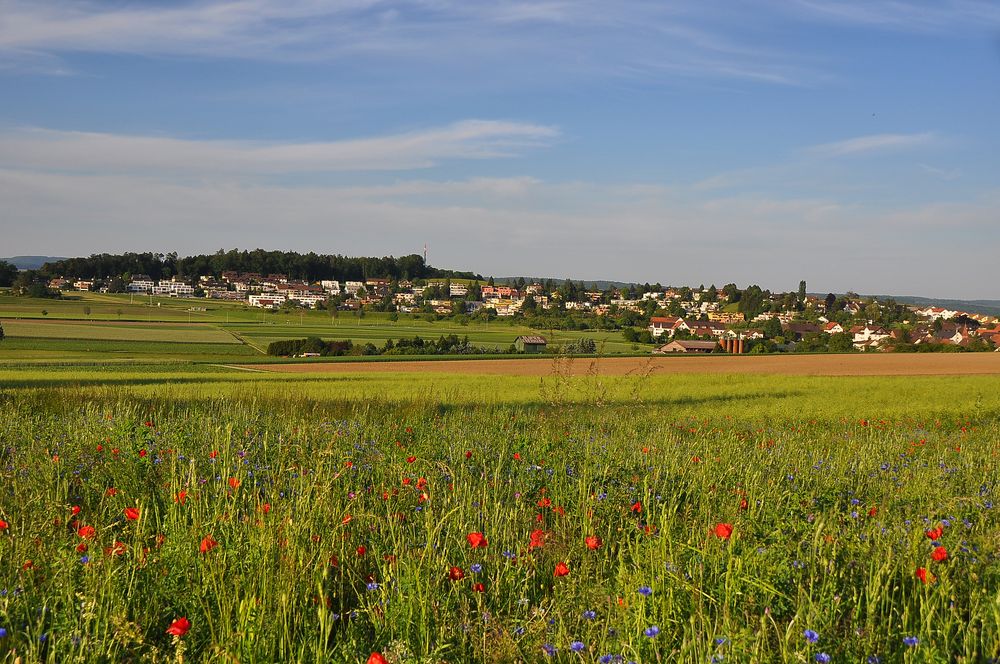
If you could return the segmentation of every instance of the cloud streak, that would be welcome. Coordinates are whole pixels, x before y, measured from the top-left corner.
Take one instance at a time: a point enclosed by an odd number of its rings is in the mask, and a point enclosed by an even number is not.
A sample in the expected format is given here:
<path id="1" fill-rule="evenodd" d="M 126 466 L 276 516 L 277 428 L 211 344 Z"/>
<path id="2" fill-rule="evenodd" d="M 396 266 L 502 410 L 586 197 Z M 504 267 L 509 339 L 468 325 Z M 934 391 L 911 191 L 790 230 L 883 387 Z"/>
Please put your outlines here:
<path id="1" fill-rule="evenodd" d="M 178 174 L 199 175 L 274 175 L 290 173 L 389 171 L 429 168 L 446 160 L 506 158 L 549 144 L 560 136 L 557 128 L 535 124 L 490 120 L 468 120 L 441 127 L 385 136 L 325 142 L 291 143 L 268 143 L 253 141 L 195 140 L 180 138 L 34 129 L 24 129 L 0 134 L 0 167 L 91 173 Z"/>
<path id="2" fill-rule="evenodd" d="M 827 143 L 810 147 L 806 151 L 810 154 L 823 157 L 842 157 L 923 147 L 933 144 L 938 138 L 931 132 L 904 134 L 888 133 L 862 136 L 835 142 Z"/>

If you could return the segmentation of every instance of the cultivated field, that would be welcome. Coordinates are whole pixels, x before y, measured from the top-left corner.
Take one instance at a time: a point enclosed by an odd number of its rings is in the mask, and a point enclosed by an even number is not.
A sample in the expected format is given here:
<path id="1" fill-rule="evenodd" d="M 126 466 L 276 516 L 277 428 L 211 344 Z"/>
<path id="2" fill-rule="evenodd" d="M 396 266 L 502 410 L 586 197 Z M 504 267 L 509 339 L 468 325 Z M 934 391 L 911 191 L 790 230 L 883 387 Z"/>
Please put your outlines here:
<path id="1" fill-rule="evenodd" d="M 982 662 L 1000 656 L 998 469 L 1000 354 L 612 358 L 266 363 L 258 348 L 269 339 L 302 337 L 331 320 L 261 320 L 185 322 L 179 309 L 170 320 L 95 321 L 5 318 L 0 351 L 0 662 L 136 661 L 365 662 L 377 650 L 390 662 L 828 662 Z M 450 331 L 438 323 L 363 319 L 350 323 L 359 339 Z M 475 330 L 486 343 L 513 328 Z"/>
<path id="2" fill-rule="evenodd" d="M 684 373 L 697 374 L 744 374 L 825 376 L 1000 375 L 1000 353 L 934 354 L 871 354 L 864 355 L 825 354 L 821 355 L 701 356 L 555 359 L 542 356 L 529 359 L 455 360 L 449 361 L 339 362 L 314 361 L 306 363 L 274 365 L 258 368 L 285 373 L 370 373 L 399 372 L 518 376 L 545 376 L 556 372 L 580 375 L 595 373 L 611 376 Z"/>

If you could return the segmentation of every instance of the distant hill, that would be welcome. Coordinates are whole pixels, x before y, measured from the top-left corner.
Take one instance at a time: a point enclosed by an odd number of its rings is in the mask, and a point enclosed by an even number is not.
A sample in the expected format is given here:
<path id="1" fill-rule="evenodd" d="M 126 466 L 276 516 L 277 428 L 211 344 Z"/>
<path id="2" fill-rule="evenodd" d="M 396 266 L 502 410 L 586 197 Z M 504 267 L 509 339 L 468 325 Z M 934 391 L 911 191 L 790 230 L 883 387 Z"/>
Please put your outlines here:
<path id="1" fill-rule="evenodd" d="M 592 288 L 598 290 L 605 290 L 609 288 L 621 288 L 631 286 L 640 285 L 636 282 L 628 282 L 603 280 L 571 279 L 576 283 L 584 283 L 587 288 Z M 562 284 L 566 281 L 565 277 L 558 278 L 544 277 L 533 277 L 523 276 L 524 280 L 528 283 L 543 283 L 547 280 L 551 280 L 558 285 Z M 498 283 L 511 283 L 522 277 L 516 276 L 511 277 L 494 277 L 494 281 Z"/>
<path id="2" fill-rule="evenodd" d="M 41 268 L 44 263 L 62 260 L 66 260 L 66 257 L 38 256 L 17 256 L 6 258 L 0 258 L 0 260 L 9 263 L 22 270 L 37 269 Z"/>

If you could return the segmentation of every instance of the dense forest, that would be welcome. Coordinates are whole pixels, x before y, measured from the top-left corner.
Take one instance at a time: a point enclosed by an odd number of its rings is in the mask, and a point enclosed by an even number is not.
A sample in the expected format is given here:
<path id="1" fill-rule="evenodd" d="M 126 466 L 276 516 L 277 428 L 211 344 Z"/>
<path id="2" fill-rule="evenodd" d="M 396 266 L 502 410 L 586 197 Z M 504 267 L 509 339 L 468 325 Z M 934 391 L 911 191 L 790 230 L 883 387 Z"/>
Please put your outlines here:
<path id="1" fill-rule="evenodd" d="M 95 254 L 85 258 L 73 258 L 45 264 L 40 272 L 55 276 L 88 279 L 109 279 L 126 275 L 145 274 L 156 280 L 177 276 L 186 279 L 212 275 L 217 276 L 226 271 L 258 273 L 262 275 L 283 274 L 292 279 L 315 281 L 327 279 L 348 280 L 364 280 L 370 278 L 409 279 L 440 277 L 483 279 L 475 273 L 438 269 L 425 264 L 422 256 L 414 254 L 398 257 L 351 257 L 342 255 L 256 250 L 251 251 L 234 249 L 228 251 L 220 250 L 213 254 L 180 257 L 175 253 L 162 254 L 156 253 Z"/>

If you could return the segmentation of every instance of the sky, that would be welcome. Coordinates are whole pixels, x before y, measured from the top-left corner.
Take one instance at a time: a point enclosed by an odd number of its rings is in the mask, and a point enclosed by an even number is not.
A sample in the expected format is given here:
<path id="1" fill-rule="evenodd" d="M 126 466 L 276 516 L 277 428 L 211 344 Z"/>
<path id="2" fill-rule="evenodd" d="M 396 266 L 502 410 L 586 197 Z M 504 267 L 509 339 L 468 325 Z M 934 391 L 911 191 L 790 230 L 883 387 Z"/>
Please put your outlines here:
<path id="1" fill-rule="evenodd" d="M 1000 4 L 992 0 L 317 0 L 198 0 L 146 1 L 0 0 L 0 255 L 75 255 L 127 251 L 206 253 L 237 247 L 380 256 L 421 253 L 426 243 L 431 265 L 481 273 L 695 285 L 735 283 L 786 291 L 805 279 L 810 291 L 1000 299 L 997 277 L 1000 234 Z"/>

